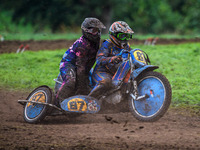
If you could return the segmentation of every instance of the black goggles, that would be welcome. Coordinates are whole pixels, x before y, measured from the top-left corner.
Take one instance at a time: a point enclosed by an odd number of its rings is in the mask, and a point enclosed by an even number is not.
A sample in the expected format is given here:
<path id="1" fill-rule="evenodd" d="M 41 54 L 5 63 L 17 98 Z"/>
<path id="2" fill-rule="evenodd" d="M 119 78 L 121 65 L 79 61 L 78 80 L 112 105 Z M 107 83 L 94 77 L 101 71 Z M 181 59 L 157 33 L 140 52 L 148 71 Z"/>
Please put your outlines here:
<path id="1" fill-rule="evenodd" d="M 99 28 L 95 28 L 91 27 L 92 28 L 88 28 L 87 31 L 92 34 L 95 35 L 98 33 L 102 32 L 101 31 Z"/>

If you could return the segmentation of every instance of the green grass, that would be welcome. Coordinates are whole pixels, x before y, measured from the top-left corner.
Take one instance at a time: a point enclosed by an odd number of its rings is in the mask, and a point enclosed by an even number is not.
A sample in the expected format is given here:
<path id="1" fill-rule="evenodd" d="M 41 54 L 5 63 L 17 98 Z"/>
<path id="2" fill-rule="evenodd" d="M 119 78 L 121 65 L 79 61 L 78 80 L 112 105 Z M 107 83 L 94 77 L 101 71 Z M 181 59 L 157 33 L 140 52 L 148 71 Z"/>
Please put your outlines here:
<path id="1" fill-rule="evenodd" d="M 49 86 L 52 87 L 54 86 L 54 82 L 53 80 L 57 75 L 59 71 L 59 63 L 65 51 L 66 50 L 59 50 L 55 51 L 42 51 L 34 52 L 28 51 L 21 54 L 14 54 L 16 53 L 8 54 L 4 54 L 0 55 L 0 87 L 4 87 L 14 89 L 25 89 L 30 90 L 28 89 L 34 88 L 40 85 L 44 85 L 44 84 Z"/>
<path id="2" fill-rule="evenodd" d="M 189 44 L 171 45 L 161 45 L 151 46 L 137 45 L 136 47 L 132 44 L 132 48 L 139 48 L 147 52 L 151 60 L 152 64 L 157 65 L 160 67 L 157 71 L 165 75 L 169 80 L 172 86 L 173 102 L 174 105 L 179 105 L 200 106 L 200 44 L 198 43 Z M 53 79 L 57 77 L 59 70 L 59 63 L 65 51 L 63 48 L 62 50 L 50 51 L 40 51 L 36 52 L 26 51 L 21 54 L 10 53 L 12 54 L 0 54 L 0 88 L 5 88 L 17 90 L 31 90 L 36 87 L 42 85 L 47 85 L 52 88 L 54 87 L 54 83 Z"/>
<path id="3" fill-rule="evenodd" d="M 22 31 L 22 32 L 17 31 L 15 32 L 0 32 L 0 36 L 1 34 L 3 36 L 5 40 L 22 40 L 20 41 L 29 40 L 59 40 L 63 39 L 68 40 L 74 40 L 80 37 L 81 35 L 81 33 L 79 32 L 75 33 L 70 31 L 66 31 L 65 33 L 55 33 L 55 34 L 48 32 L 32 33 L 34 32 L 26 32 Z M 141 34 L 135 33 L 133 37 L 133 38 L 141 40 L 144 40 L 148 38 L 154 38 L 156 37 L 168 39 L 189 39 L 200 38 L 200 35 L 186 35 L 168 34 L 160 34 L 162 35 L 150 34 L 143 35 Z M 102 37 L 100 38 L 104 39 L 108 38 L 108 34 L 102 34 Z"/>
<path id="4" fill-rule="evenodd" d="M 157 71 L 160 72 L 166 76 L 170 82 L 172 87 L 173 101 L 175 105 L 183 104 L 190 105 L 199 105 L 200 107 L 200 45 L 199 43 L 197 44 L 189 44 L 173 45 L 142 46 L 144 45 L 136 46 L 146 51 L 149 55 L 150 58 L 152 62 L 152 64 L 157 65 L 160 67 Z"/>
<path id="5" fill-rule="evenodd" d="M 160 35 L 154 34 L 143 34 L 135 33 L 133 38 L 135 38 L 141 40 L 146 40 L 148 38 L 155 38 L 157 37 L 163 39 L 161 38 L 166 39 L 189 39 L 200 38 L 200 34 L 187 35 L 173 34 L 169 33 L 171 34 L 158 34 Z"/>
<path id="6" fill-rule="evenodd" d="M 78 38 L 82 35 L 81 34 L 75 33 L 60 33 L 54 34 L 46 32 L 42 33 L 23 33 L 19 32 L 21 33 L 2 33 L 2 35 L 5 39 L 6 40 L 22 40 L 20 41 L 29 40 L 61 40 L 59 39 L 73 40 Z"/>

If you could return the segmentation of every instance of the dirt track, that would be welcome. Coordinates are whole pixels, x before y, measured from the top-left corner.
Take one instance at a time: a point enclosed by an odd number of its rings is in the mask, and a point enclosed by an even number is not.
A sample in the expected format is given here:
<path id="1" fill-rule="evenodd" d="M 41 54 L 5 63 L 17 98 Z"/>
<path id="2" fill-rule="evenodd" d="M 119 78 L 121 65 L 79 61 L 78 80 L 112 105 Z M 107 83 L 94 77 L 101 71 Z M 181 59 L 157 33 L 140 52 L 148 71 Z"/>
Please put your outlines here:
<path id="1" fill-rule="evenodd" d="M 158 149 L 200 149 L 200 116 L 193 116 L 185 110 L 178 110 L 170 109 L 165 116 L 156 122 L 148 123 L 137 121 L 130 113 L 126 112 L 121 113 L 118 109 L 121 104 L 109 111 L 104 111 L 98 114 L 90 115 L 83 115 L 75 119 L 70 119 L 65 116 L 49 116 L 40 124 L 34 125 L 25 123 L 22 116 L 23 109 L 21 105 L 17 103 L 17 99 L 24 99 L 29 94 L 26 92 L 11 92 L 3 90 L 0 90 L 0 98 L 1 102 L 0 107 L 0 116 L 1 120 L 0 129 L 0 149 L 18 149 L 22 150 L 37 149 L 59 149 L 74 150 L 85 149 L 89 150 L 116 149 Z"/>
<path id="2" fill-rule="evenodd" d="M 20 45 L 23 44 L 24 46 L 29 45 L 29 50 L 33 51 L 42 50 L 51 50 L 67 48 L 73 44 L 74 40 L 65 40 L 41 41 L 37 41 L 29 40 L 27 41 L 8 41 L 0 42 L 0 54 L 3 53 L 7 53 L 16 52 Z M 200 38 L 195 38 L 197 39 L 157 39 L 159 40 L 155 43 L 157 44 L 179 44 L 187 42 L 187 43 L 196 42 L 200 42 Z M 144 44 L 144 40 L 133 39 L 135 40 L 131 40 L 130 43 L 133 44 L 137 45 L 138 44 Z"/>
<path id="3" fill-rule="evenodd" d="M 199 114 L 193 115 L 186 110 L 178 110 L 170 109 L 159 121 L 151 123 L 146 123 L 138 121 L 129 113 L 124 108 L 122 113 L 121 103 L 114 107 L 106 108 L 98 114 L 90 115 L 83 115 L 77 118 L 70 119 L 65 116 L 47 117 L 45 119 L 41 124 L 34 125 L 25 123 L 23 119 L 23 109 L 21 105 L 17 103 L 17 99 L 23 99 L 27 97 L 28 92 L 19 91 L 17 92 L 0 89 L 0 119 L 1 117 L 0 126 L 0 150 L 21 149 L 19 150 L 39 149 L 60 150 L 64 149 L 69 150 L 77 150 L 84 149 L 91 150 L 114 149 L 112 150 L 121 149 L 131 149 L 129 150 L 138 149 L 167 149 L 200 149 L 200 118 Z M 17 48 L 22 44 L 30 44 L 30 50 L 57 49 L 69 47 L 74 41 L 68 41 L 60 40 L 58 41 L 27 41 L 23 42 L 17 41 L 7 41 L 0 43 L 0 53 L 5 53 L 16 52 Z M 173 41 L 172 44 L 178 44 L 186 41 Z M 139 44 L 145 41 L 135 41 L 135 44 Z M 186 42 L 199 42 L 197 41 L 191 40 Z M 166 42 L 162 44 L 168 44 Z"/>

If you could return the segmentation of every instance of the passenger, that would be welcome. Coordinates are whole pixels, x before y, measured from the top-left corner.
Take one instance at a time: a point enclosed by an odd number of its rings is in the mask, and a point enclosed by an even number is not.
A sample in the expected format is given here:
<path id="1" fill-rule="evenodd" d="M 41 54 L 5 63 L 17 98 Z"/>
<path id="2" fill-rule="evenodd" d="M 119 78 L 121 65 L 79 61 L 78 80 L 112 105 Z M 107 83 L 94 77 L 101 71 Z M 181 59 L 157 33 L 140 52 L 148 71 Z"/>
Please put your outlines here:
<path id="1" fill-rule="evenodd" d="M 85 18 L 85 19 L 82 23 L 81 27 L 82 31 L 82 36 L 77 40 L 74 43 L 64 54 L 62 59 L 60 63 L 60 74 L 59 74 L 62 78 L 63 82 L 61 86 L 56 95 L 57 101 L 56 103 L 65 99 L 68 97 L 79 94 L 85 94 L 87 95 L 89 93 L 88 88 L 88 77 L 90 69 L 94 63 L 95 61 L 97 52 L 99 48 L 100 39 L 101 35 L 101 29 L 106 28 L 103 24 L 99 19 L 95 18 Z"/>

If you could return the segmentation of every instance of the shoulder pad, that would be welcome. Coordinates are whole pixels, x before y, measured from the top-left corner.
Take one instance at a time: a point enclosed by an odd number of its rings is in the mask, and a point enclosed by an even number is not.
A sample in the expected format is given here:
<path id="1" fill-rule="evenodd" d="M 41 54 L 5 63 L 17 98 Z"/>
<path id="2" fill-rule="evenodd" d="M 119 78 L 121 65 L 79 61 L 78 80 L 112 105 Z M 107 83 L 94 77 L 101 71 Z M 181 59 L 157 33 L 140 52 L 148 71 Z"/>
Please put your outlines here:
<path id="1" fill-rule="evenodd" d="M 112 43 L 110 39 L 105 39 L 107 40 L 103 40 L 108 42 L 111 43 Z"/>

